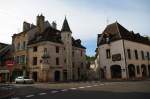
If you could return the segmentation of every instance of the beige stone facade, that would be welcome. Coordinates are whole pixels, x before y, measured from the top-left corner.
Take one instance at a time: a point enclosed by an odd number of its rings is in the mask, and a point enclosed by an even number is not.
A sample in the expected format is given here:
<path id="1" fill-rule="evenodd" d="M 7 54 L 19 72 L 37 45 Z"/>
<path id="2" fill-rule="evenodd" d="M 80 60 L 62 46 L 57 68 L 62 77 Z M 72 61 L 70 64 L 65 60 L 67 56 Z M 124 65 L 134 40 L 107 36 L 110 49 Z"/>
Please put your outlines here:
<path id="1" fill-rule="evenodd" d="M 14 48 L 14 52 L 13 54 L 15 61 L 16 59 L 16 63 L 15 67 L 20 69 L 21 73 L 18 75 L 22 75 L 24 70 L 26 75 L 30 76 L 32 78 L 36 81 L 63 81 L 80 80 L 85 79 L 87 75 L 86 74 L 85 53 L 86 53 L 85 48 L 85 47 L 81 45 L 81 41 L 79 39 L 75 40 L 72 36 L 72 32 L 66 19 L 65 17 L 65 19 L 61 30 L 58 30 L 56 25 L 57 24 L 53 22 L 51 25 L 48 21 L 45 21 L 45 17 L 42 15 L 38 15 L 37 18 L 37 25 L 32 25 L 32 28 L 25 24 L 25 27 L 23 28 L 23 32 L 18 34 L 14 34 L 12 43 Z M 25 55 L 25 59 L 23 58 Z"/>

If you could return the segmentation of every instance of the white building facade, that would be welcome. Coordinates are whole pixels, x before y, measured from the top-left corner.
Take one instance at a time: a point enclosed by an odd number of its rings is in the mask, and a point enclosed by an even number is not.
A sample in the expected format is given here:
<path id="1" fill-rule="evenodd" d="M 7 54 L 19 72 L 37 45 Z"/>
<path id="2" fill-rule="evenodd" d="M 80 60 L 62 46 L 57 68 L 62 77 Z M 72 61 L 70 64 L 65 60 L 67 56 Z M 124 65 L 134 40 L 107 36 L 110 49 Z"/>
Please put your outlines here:
<path id="1" fill-rule="evenodd" d="M 114 23 L 107 26 L 103 32 L 103 33 L 98 35 L 97 44 L 96 54 L 97 74 L 99 78 L 100 79 L 140 79 L 150 77 L 150 42 L 148 38 L 146 37 L 140 36 L 140 34 L 139 33 L 135 34 L 133 31 L 129 31 L 117 22 Z"/>

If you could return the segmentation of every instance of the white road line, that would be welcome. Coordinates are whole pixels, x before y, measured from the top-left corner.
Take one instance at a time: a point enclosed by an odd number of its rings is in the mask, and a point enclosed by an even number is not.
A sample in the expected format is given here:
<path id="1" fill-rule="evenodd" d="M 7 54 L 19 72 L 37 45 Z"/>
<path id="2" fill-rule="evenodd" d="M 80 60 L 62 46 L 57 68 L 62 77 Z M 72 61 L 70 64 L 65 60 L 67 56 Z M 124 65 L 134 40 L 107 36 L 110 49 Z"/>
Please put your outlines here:
<path id="1" fill-rule="evenodd" d="M 26 98 L 29 98 L 35 96 L 33 95 L 30 95 L 26 96 Z"/>
<path id="2" fill-rule="evenodd" d="M 54 91 L 56 90 L 52 91 L 50 92 L 52 93 L 56 93 L 60 91 Z"/>
<path id="3" fill-rule="evenodd" d="M 86 87 L 78 87 L 78 88 L 82 89 Z"/>
<path id="4" fill-rule="evenodd" d="M 62 89 L 64 90 L 60 90 L 63 92 L 68 91 L 68 89 Z"/>
<path id="5" fill-rule="evenodd" d="M 95 86 L 99 86 L 97 85 L 92 85 Z"/>
<path id="6" fill-rule="evenodd" d="M 93 87 L 91 86 L 85 86 L 88 88 Z"/>
<path id="7" fill-rule="evenodd" d="M 46 93 L 39 93 L 39 95 L 44 95 L 48 93 Z"/>
<path id="8" fill-rule="evenodd" d="M 105 84 L 101 84 L 99 85 L 103 85 Z"/>
<path id="9" fill-rule="evenodd" d="M 76 90 L 78 88 L 69 88 L 72 90 Z"/>
<path id="10" fill-rule="evenodd" d="M 15 98 L 10 98 L 13 99 L 21 99 L 18 97 L 13 97 Z"/>

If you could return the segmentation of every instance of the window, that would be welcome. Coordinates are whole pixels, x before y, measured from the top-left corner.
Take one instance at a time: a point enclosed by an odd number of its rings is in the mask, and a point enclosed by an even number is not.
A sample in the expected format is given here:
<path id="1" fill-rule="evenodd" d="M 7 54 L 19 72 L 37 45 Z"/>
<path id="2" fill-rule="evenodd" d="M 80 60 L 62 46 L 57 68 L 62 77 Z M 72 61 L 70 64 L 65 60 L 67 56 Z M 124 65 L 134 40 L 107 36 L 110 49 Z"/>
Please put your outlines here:
<path id="1" fill-rule="evenodd" d="M 17 50 L 20 50 L 20 43 L 18 43 L 17 46 Z"/>
<path id="2" fill-rule="evenodd" d="M 135 57 L 137 61 L 138 59 L 138 54 L 137 50 L 133 51 L 135 52 Z"/>
<path id="3" fill-rule="evenodd" d="M 66 63 L 66 59 L 64 59 L 64 63 Z"/>
<path id="4" fill-rule="evenodd" d="M 19 64 L 19 56 L 17 56 L 16 61 L 17 64 Z"/>
<path id="5" fill-rule="evenodd" d="M 21 55 L 23 56 L 20 56 L 20 63 L 23 64 L 25 63 L 25 55 Z"/>
<path id="6" fill-rule="evenodd" d="M 147 59 L 150 60 L 149 52 L 147 52 Z"/>
<path id="7" fill-rule="evenodd" d="M 72 51 L 72 55 L 74 58 L 74 51 Z"/>
<path id="8" fill-rule="evenodd" d="M 83 63 L 81 61 L 81 69 L 83 69 Z"/>
<path id="9" fill-rule="evenodd" d="M 56 53 L 59 53 L 59 48 L 60 47 L 56 46 Z"/>
<path id="10" fill-rule="evenodd" d="M 57 56 L 56 61 L 56 65 L 59 65 L 59 58 Z"/>
<path id="11" fill-rule="evenodd" d="M 81 57 L 83 54 L 82 49 L 81 51 Z"/>
<path id="12" fill-rule="evenodd" d="M 26 42 L 24 40 L 22 47 L 22 49 L 26 49 Z"/>
<path id="13" fill-rule="evenodd" d="M 73 69 L 75 67 L 75 63 L 73 61 L 72 66 Z"/>
<path id="14" fill-rule="evenodd" d="M 33 48 L 33 52 L 37 52 L 37 46 L 36 46 L 34 47 Z"/>
<path id="15" fill-rule="evenodd" d="M 44 55 L 45 55 L 49 54 L 47 52 L 47 48 L 44 48 Z"/>
<path id="16" fill-rule="evenodd" d="M 37 57 L 33 57 L 33 65 L 37 65 Z"/>
<path id="17" fill-rule="evenodd" d="M 144 53 L 145 52 L 141 51 L 142 60 L 144 60 Z"/>
<path id="18" fill-rule="evenodd" d="M 138 65 L 137 68 L 137 74 L 140 74 L 140 69 Z"/>
<path id="19" fill-rule="evenodd" d="M 106 57 L 107 59 L 111 58 L 110 51 L 110 49 L 106 49 Z"/>
<path id="20" fill-rule="evenodd" d="M 128 57 L 128 59 L 131 59 L 131 50 L 129 49 L 127 49 Z"/>

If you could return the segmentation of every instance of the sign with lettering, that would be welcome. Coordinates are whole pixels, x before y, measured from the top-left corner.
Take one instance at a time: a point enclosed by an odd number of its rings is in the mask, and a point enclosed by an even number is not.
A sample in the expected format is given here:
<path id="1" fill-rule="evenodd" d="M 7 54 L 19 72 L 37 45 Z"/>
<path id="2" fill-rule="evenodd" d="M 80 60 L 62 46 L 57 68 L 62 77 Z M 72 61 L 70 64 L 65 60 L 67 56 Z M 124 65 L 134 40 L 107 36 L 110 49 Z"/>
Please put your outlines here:
<path id="1" fill-rule="evenodd" d="M 120 61 L 121 59 L 121 54 L 113 54 L 112 57 L 112 61 Z"/>
<path id="2" fill-rule="evenodd" d="M 12 71 L 13 67 L 15 63 L 15 62 L 11 60 L 7 60 L 6 62 L 7 68 L 9 71 Z"/>

